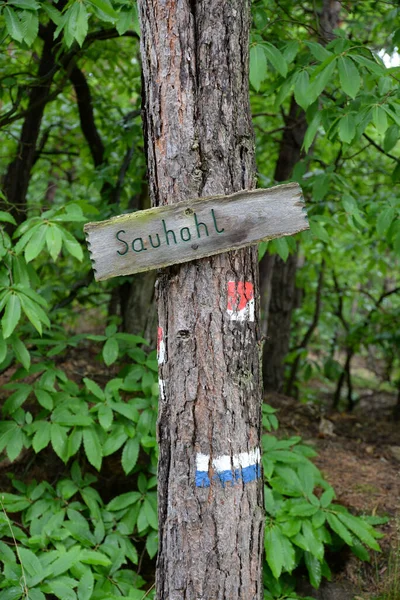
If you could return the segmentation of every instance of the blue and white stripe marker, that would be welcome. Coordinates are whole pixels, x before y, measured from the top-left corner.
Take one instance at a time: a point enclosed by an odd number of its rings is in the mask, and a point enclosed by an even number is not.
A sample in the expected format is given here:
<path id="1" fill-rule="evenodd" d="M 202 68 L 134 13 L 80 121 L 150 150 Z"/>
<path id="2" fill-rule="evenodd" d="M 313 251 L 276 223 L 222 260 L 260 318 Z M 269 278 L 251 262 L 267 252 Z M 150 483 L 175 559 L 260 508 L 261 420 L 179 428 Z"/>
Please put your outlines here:
<path id="1" fill-rule="evenodd" d="M 214 473 L 211 478 L 214 480 L 220 480 L 223 486 L 227 483 L 233 485 L 241 483 L 245 484 L 258 479 L 261 475 L 261 453 L 259 448 L 255 448 L 249 452 L 245 452 L 233 455 L 224 455 L 219 457 L 213 458 L 211 466 Z M 210 478 L 209 474 L 210 466 L 210 455 L 197 453 L 196 458 L 196 477 L 195 479 L 197 487 L 210 487 Z"/>

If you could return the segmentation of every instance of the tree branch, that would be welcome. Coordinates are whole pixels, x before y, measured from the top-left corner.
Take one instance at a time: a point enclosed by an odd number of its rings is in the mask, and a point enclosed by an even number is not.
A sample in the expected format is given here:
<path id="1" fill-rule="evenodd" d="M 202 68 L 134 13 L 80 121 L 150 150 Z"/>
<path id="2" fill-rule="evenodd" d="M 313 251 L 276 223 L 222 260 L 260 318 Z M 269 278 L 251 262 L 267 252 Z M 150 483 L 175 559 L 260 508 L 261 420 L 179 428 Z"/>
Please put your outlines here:
<path id="1" fill-rule="evenodd" d="M 90 150 L 95 167 L 100 166 L 104 160 L 104 152 L 105 148 L 95 123 L 91 92 L 85 76 L 75 63 L 69 75 L 70 80 L 74 87 L 77 99 L 81 128 Z"/>

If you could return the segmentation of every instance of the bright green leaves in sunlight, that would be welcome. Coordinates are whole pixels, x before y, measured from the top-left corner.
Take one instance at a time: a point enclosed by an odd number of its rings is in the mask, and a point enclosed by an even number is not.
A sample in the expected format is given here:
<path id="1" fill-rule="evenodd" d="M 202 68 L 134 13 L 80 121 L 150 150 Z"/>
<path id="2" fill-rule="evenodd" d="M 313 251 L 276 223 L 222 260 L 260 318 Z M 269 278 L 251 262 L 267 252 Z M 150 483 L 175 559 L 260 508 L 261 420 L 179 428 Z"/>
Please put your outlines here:
<path id="1" fill-rule="evenodd" d="M 30 262 L 36 258 L 46 246 L 53 260 L 57 259 L 63 246 L 65 252 L 70 254 L 75 258 L 82 262 L 83 254 L 81 246 L 76 239 L 62 224 L 66 222 L 84 222 L 85 218 L 79 204 L 68 204 L 61 208 L 52 209 L 43 213 L 42 217 L 34 217 L 25 221 L 17 230 L 15 234 L 15 238 L 20 238 L 15 247 L 18 254 L 23 252 L 26 262 Z"/>
<path id="2" fill-rule="evenodd" d="M 39 26 L 39 19 L 44 14 L 57 26 L 54 35 L 55 39 L 62 33 L 66 46 L 70 47 L 76 41 L 81 48 L 88 33 L 90 19 L 92 16 L 101 21 L 115 26 L 121 36 L 129 29 L 135 31 L 138 36 L 140 32 L 136 5 L 129 0 L 121 2 L 113 2 L 109 0 L 78 0 L 68 3 L 63 11 L 58 10 L 57 5 L 49 2 L 37 2 L 33 0 L 10 0 L 4 7 L 2 13 L 0 7 L 0 22 L 3 18 L 6 30 L 11 39 L 27 47 L 32 46 L 38 36 Z"/>
<path id="3" fill-rule="evenodd" d="M 250 47 L 250 81 L 254 88 L 259 91 L 261 83 L 264 81 L 267 75 L 267 66 L 268 62 L 272 65 L 277 72 L 284 77 L 286 77 L 288 68 L 287 63 L 281 51 L 272 44 L 268 42 L 261 41 Z"/>
<path id="4" fill-rule="evenodd" d="M 4 308 L 4 313 L 1 321 L 4 339 L 9 338 L 14 331 L 21 317 L 21 309 L 37 331 L 41 336 L 43 329 L 43 325 L 50 328 L 50 321 L 46 313 L 48 307 L 47 303 L 39 294 L 32 290 L 21 285 L 14 285 L 13 287 L 4 289 L 0 294 L 0 311 Z"/>

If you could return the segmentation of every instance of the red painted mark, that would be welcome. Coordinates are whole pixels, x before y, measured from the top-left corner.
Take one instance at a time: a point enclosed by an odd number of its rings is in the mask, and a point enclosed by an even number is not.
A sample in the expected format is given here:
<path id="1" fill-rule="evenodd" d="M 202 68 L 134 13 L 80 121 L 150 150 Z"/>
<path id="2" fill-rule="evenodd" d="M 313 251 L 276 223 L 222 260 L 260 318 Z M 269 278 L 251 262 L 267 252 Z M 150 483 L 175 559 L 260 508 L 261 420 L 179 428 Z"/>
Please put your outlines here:
<path id="1" fill-rule="evenodd" d="M 229 281 L 227 293 L 228 296 L 227 311 L 232 320 L 244 321 L 245 320 L 254 321 L 254 287 L 252 282 L 241 282 Z"/>
<path id="2" fill-rule="evenodd" d="M 158 364 L 160 365 L 164 363 L 165 359 L 165 345 L 163 335 L 163 329 L 162 327 L 158 327 L 157 336 L 157 348 Z"/>

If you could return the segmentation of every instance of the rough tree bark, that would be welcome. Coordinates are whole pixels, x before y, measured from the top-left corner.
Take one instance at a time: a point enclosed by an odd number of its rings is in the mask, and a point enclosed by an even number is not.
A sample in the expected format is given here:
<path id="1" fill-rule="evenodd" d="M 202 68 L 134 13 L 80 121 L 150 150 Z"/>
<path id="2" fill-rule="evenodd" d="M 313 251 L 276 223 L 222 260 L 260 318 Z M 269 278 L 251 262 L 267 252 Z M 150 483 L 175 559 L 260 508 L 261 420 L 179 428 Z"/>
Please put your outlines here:
<path id="1" fill-rule="evenodd" d="M 262 599 L 261 575 L 263 536 L 263 489 L 259 464 L 253 472 L 255 478 L 245 484 L 244 472 L 237 468 L 243 456 L 257 458 L 260 442 L 260 350 L 257 252 L 254 248 L 168 268 L 160 274 L 157 285 L 160 334 L 160 396 L 158 430 L 160 453 L 158 478 L 159 494 L 159 549 L 156 580 L 157 598 L 165 600 Z M 254 146 L 248 95 L 248 39 L 250 9 L 248 0 L 208 0 L 168 2 L 139 0 L 145 104 L 144 116 L 151 198 L 156 206 L 196 197 L 230 193 L 255 186 Z M 228 465 L 228 472 L 222 473 L 217 459 Z"/>

